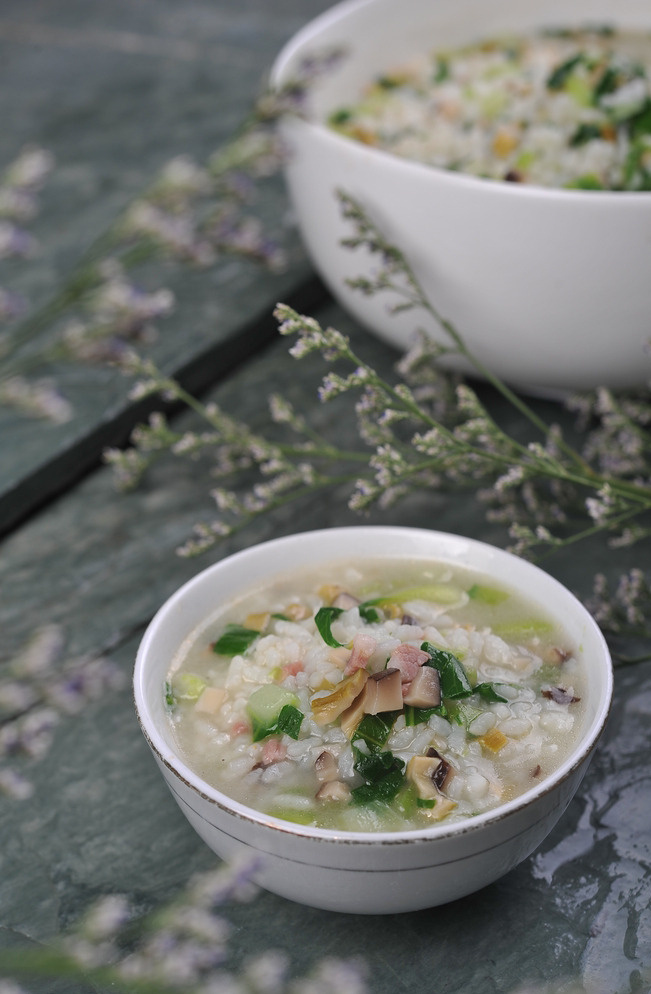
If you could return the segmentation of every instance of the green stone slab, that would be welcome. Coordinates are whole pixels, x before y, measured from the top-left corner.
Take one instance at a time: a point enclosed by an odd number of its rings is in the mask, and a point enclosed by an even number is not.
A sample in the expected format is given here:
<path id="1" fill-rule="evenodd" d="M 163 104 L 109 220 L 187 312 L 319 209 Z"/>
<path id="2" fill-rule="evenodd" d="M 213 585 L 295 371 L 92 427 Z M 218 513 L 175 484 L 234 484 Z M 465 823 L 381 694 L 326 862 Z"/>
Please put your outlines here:
<path id="1" fill-rule="evenodd" d="M 21 293 L 35 311 L 48 304 L 84 253 L 173 157 L 186 154 L 202 165 L 232 134 L 249 111 L 278 49 L 301 24 L 328 5 L 322 0 L 234 3 L 229 0 L 178 3 L 166 0 L 137 5 L 123 0 L 105 5 L 56 0 L 45 5 L 7 0 L 0 15 L 0 171 L 28 144 L 36 144 L 52 152 L 57 163 L 40 196 L 41 212 L 26 226 L 39 242 L 38 255 L 27 260 L 0 260 L 0 285 Z M 290 297 L 312 278 L 295 230 L 287 222 L 287 200 L 280 180 L 262 186 L 259 202 L 250 209 L 264 217 L 268 233 L 286 246 L 287 271 L 275 275 L 242 258 L 223 256 L 205 271 L 163 263 L 137 272 L 134 278 L 145 290 L 172 289 L 177 302 L 173 315 L 159 321 L 151 356 L 168 372 L 186 371 L 194 390 L 216 381 L 229 366 L 265 343 L 273 332 L 269 316 L 276 299 Z M 124 379 L 106 366 L 38 363 L 32 376 L 52 378 L 73 409 L 73 418 L 63 426 L 32 420 L 0 407 L 0 510 L 0 535 L 94 464 L 104 445 L 119 442 L 132 422 Z M 25 348 L 29 356 L 41 354 L 58 326 L 45 325 Z"/>
<path id="2" fill-rule="evenodd" d="M 648 815 L 651 805 L 651 665 L 617 671 L 615 707 L 607 731 L 578 795 L 540 850 L 505 878 L 482 891 L 446 907 L 400 916 L 364 918 L 306 909 L 267 893 L 226 913 L 234 928 L 230 946 L 234 965 L 269 947 L 287 950 L 298 973 L 323 956 L 361 957 L 368 962 L 372 994 L 437 990 L 473 994 L 520 992 L 541 987 L 547 994 L 562 982 L 575 979 L 591 994 L 632 994 L 648 990 L 651 949 L 648 909 L 651 898 L 651 866 Z M 195 871 L 214 867 L 215 859 L 182 818 L 154 764 L 135 720 L 127 685 L 61 725 L 49 755 L 30 768 L 37 791 L 30 801 L 3 803 L 0 812 L 0 914 L 2 943 L 47 941 L 71 924 L 92 900 L 104 892 L 125 891 L 142 911 L 172 898 Z M 187 577 L 232 550 L 269 537 L 314 527 L 360 523 L 343 505 L 343 491 L 332 498 L 317 497 L 265 519 L 200 560 L 179 560 L 173 550 L 186 538 L 194 522 L 210 514 L 209 478 L 201 464 L 159 463 L 137 492 L 120 497 L 113 493 L 109 471 L 98 471 L 6 540 L 0 556 L 0 621 L 5 651 L 20 644 L 37 624 L 55 621 L 65 629 L 71 654 L 106 651 L 128 678 L 141 631 L 160 603 Z M 345 405 L 314 406 L 314 391 L 325 368 L 314 358 L 297 365 L 286 356 L 287 342 L 278 342 L 216 390 L 215 400 L 260 428 L 268 421 L 263 397 L 272 389 L 291 396 L 331 438 L 352 446 L 356 435 Z M 504 544 L 504 532 L 486 524 L 472 495 L 420 494 L 387 512 L 363 520 L 439 528 Z M 601 543 L 592 542 L 549 559 L 547 569 L 585 595 L 594 571 L 604 569 L 611 578 L 636 563 L 636 550 L 623 550 L 606 561 Z M 354 334 L 359 352 L 383 371 L 391 370 L 393 352 L 354 327 L 334 306 L 315 315 Z M 506 423 L 511 413 L 498 409 Z"/>

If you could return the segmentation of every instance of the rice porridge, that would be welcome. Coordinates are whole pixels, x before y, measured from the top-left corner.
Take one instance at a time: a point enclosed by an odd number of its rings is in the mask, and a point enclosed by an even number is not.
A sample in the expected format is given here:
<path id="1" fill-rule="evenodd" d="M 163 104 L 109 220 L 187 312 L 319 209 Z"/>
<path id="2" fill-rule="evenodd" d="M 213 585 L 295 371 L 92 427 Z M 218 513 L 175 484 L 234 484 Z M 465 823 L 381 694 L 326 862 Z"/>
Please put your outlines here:
<path id="1" fill-rule="evenodd" d="M 253 809 L 301 824 L 363 832 L 417 829 L 443 821 L 454 822 L 491 809 L 523 793 L 553 771 L 569 753 L 581 730 L 586 686 L 585 665 L 544 610 L 482 576 L 427 560 L 373 559 L 353 565 L 337 563 L 277 578 L 276 582 L 252 590 L 218 611 L 178 650 L 162 692 L 181 756 L 206 782 Z"/>
<path id="2" fill-rule="evenodd" d="M 486 39 L 467 47 L 418 56 L 408 64 L 388 69 L 348 106 L 339 108 L 330 116 L 329 125 L 350 138 L 414 161 L 486 178 L 561 188 L 651 191 L 651 33 L 620 32 L 608 27 L 595 28 L 550 30 L 527 36 Z"/>

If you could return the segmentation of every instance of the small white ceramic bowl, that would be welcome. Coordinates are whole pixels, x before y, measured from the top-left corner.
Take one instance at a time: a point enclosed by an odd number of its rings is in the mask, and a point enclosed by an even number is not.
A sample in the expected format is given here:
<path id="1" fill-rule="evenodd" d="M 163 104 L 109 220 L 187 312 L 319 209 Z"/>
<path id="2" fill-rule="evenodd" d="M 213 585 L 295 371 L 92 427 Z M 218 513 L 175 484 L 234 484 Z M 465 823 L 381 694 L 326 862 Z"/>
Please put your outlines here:
<path id="1" fill-rule="evenodd" d="M 612 668 L 607 646 L 597 626 L 582 605 L 565 587 L 536 567 L 492 546 L 457 536 L 421 529 L 364 526 L 308 532 L 264 543 L 227 558 L 197 575 L 165 603 L 146 630 L 137 656 L 134 679 L 135 703 L 142 730 L 173 796 L 196 831 L 217 854 L 228 861 L 246 854 L 259 861 L 256 877 L 261 887 L 310 906 L 345 912 L 375 914 L 408 911 L 438 905 L 471 893 L 507 873 L 538 846 L 560 817 L 578 787 L 607 718 L 612 692 Z M 208 785 L 184 763 L 176 750 L 164 703 L 163 683 L 178 646 L 224 601 L 281 571 L 341 559 L 353 561 L 380 556 L 444 561 L 484 573 L 543 605 L 550 616 L 561 619 L 569 638 L 589 663 L 590 677 L 584 731 L 569 757 L 554 774 L 513 801 L 492 811 L 449 826 L 444 824 L 416 831 L 373 833 L 348 832 L 304 827 L 254 811 Z"/>
<path id="2" fill-rule="evenodd" d="M 348 57 L 313 86 L 310 120 L 286 119 L 281 130 L 289 149 L 285 176 L 308 254 L 337 300 L 368 329 L 404 350 L 413 339 L 415 327 L 423 327 L 445 339 L 432 320 L 413 312 L 390 316 L 387 294 L 368 298 L 346 286 L 346 278 L 370 273 L 372 267 L 364 253 L 343 248 L 340 241 L 352 232 L 342 219 L 334 191 L 341 189 L 359 201 L 393 244 L 405 253 L 429 297 L 444 318 L 451 320 L 472 350 L 493 373 L 526 391 L 551 395 L 601 385 L 620 388 L 644 385 L 651 379 L 651 364 L 644 348 L 651 335 L 651 279 L 651 193 L 555 190 L 481 179 L 410 162 L 338 135 L 323 123 L 331 111 L 354 102 L 366 83 L 418 53 L 459 45 L 504 32 L 517 33 L 552 25 L 616 22 L 618 26 L 651 30 L 651 7 L 646 0 L 622 0 L 614 8 L 609 0 L 545 0 L 351 0 L 337 5 L 302 29 L 285 47 L 272 67 L 272 85 L 279 87 L 291 79 L 302 59 L 342 46 Z"/>

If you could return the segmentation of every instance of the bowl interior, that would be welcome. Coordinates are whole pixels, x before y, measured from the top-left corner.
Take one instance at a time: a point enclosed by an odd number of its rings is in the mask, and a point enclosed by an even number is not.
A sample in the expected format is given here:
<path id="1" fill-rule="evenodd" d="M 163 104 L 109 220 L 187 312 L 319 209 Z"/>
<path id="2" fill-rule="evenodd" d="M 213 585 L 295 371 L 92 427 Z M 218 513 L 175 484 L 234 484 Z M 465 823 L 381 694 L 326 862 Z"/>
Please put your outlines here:
<path id="1" fill-rule="evenodd" d="M 255 820 L 263 817 L 205 784 L 179 757 L 165 710 L 163 686 L 168 669 L 179 648 L 218 607 L 238 593 L 269 581 L 274 575 L 319 562 L 394 557 L 444 561 L 484 573 L 543 607 L 548 614 L 560 620 L 570 639 L 592 667 L 583 734 L 571 754 L 552 776 L 506 805 L 470 820 L 477 825 L 524 803 L 567 775 L 591 750 L 605 724 L 612 694 L 612 669 L 608 649 L 598 627 L 580 602 L 556 580 L 531 564 L 494 547 L 461 537 L 422 529 L 365 526 L 308 532 L 267 542 L 233 555 L 200 573 L 182 587 L 162 606 L 146 631 L 138 652 L 134 675 L 134 693 L 138 716 L 149 743 L 160 759 L 200 793 Z M 388 836 L 407 834 L 446 835 L 465 828 L 466 822 L 447 827 L 443 825 L 415 833 L 384 833 Z M 356 836 L 362 833 L 343 833 L 291 825 L 298 834 Z M 267 824 L 275 821 L 264 815 Z"/>
<path id="2" fill-rule="evenodd" d="M 464 44 L 500 34 L 512 34 L 546 27 L 602 23 L 648 30 L 651 26 L 651 16 L 647 0 L 625 0 L 614 8 L 610 0 L 575 0 L 569 9 L 565 0 L 547 0 L 543 6 L 536 0 L 400 0 L 346 0 L 310 22 L 291 39 L 277 57 L 271 72 L 272 85 L 279 86 L 291 80 L 305 56 L 340 48 L 345 56 L 333 71 L 328 71 L 310 85 L 311 108 L 316 118 L 321 119 L 340 106 L 350 104 L 376 75 L 412 58 L 415 54 Z"/>

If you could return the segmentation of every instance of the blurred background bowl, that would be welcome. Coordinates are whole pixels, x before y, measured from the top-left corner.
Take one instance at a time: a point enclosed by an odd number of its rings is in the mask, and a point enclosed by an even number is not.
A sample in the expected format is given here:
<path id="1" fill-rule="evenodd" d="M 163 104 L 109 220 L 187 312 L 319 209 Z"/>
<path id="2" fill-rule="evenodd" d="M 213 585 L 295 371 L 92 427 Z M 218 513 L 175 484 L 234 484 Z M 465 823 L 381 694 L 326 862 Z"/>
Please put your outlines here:
<path id="1" fill-rule="evenodd" d="M 387 0 L 354 0 L 337 5 L 302 29 L 279 54 L 272 71 L 272 85 L 279 87 L 290 80 L 305 57 L 342 47 L 346 57 L 313 85 L 310 119 L 286 118 L 281 129 L 289 150 L 285 174 L 305 246 L 318 272 L 341 304 L 368 329 L 403 350 L 408 347 L 418 326 L 437 333 L 435 322 L 422 313 L 388 314 L 389 295 L 366 297 L 346 286 L 346 278 L 369 274 L 373 265 L 364 251 L 342 248 L 341 239 L 351 234 L 351 226 L 343 221 L 334 191 L 341 189 L 358 201 L 388 239 L 404 252 L 435 308 L 457 328 L 473 352 L 494 373 L 524 391 L 552 395 L 604 385 L 617 389 L 643 386 L 651 377 L 646 345 L 651 335 L 651 193 L 560 190 L 476 178 L 407 161 L 337 134 L 324 124 L 330 112 L 355 102 L 366 83 L 415 55 L 505 33 L 520 33 L 543 27 L 606 23 L 623 28 L 651 30 L 651 8 L 646 0 L 623 0 L 613 8 L 609 0 L 576 0 L 571 6 L 561 0 Z"/>
<path id="2" fill-rule="evenodd" d="M 313 907 L 352 913 L 381 914 L 408 911 L 439 905 L 475 891 L 504 875 L 529 855 L 553 828 L 579 787 L 607 718 L 612 696 L 612 669 L 608 648 L 595 622 L 577 599 L 555 579 L 532 564 L 488 544 L 445 533 L 411 528 L 364 526 L 306 532 L 266 542 L 226 558 L 202 572 L 178 590 L 160 609 L 145 633 L 137 655 L 134 677 L 135 704 L 142 730 L 172 794 L 196 832 L 223 859 L 251 858 L 258 883 L 273 892 Z M 255 811 L 206 783 L 187 765 L 178 750 L 165 704 L 164 685 L 176 651 L 217 608 L 253 586 L 270 582 L 279 573 L 339 560 L 357 563 L 377 557 L 445 562 L 485 574 L 497 583 L 517 590 L 527 601 L 544 605 L 545 613 L 558 620 L 579 657 L 589 661 L 590 672 L 583 727 L 572 750 L 556 771 L 520 796 L 495 809 L 453 824 L 410 831 L 365 833 L 302 826 Z"/>

